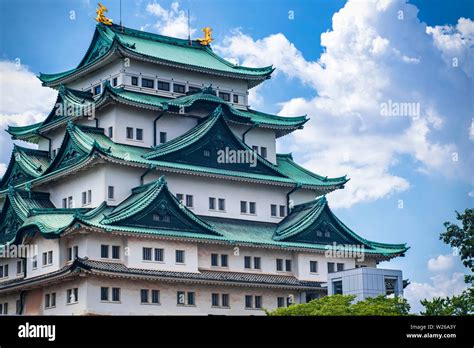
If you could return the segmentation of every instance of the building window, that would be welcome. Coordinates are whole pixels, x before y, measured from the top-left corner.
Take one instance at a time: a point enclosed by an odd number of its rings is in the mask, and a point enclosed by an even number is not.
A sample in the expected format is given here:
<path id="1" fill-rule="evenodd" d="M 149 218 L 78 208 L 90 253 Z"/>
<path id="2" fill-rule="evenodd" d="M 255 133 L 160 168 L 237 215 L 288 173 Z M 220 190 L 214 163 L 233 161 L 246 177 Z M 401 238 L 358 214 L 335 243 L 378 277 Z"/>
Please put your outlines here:
<path id="1" fill-rule="evenodd" d="M 21 274 L 22 272 L 23 261 L 22 260 L 18 260 L 17 263 L 17 274 Z"/>
<path id="2" fill-rule="evenodd" d="M 143 140 L 143 129 L 137 128 L 136 131 L 136 140 L 141 140 L 139 141 Z"/>
<path id="3" fill-rule="evenodd" d="M 280 217 L 285 217 L 286 215 L 286 206 L 282 205 L 280 205 L 279 208 Z"/>
<path id="4" fill-rule="evenodd" d="M 149 302 L 148 298 L 149 290 L 147 289 L 141 289 L 140 293 L 141 303 L 147 303 Z"/>
<path id="5" fill-rule="evenodd" d="M 154 261 L 163 262 L 164 260 L 164 249 L 160 248 L 155 248 L 154 251 Z"/>
<path id="6" fill-rule="evenodd" d="M 277 297 L 277 306 L 278 308 L 285 307 L 285 298 L 283 297 Z"/>
<path id="7" fill-rule="evenodd" d="M 252 214 L 256 214 L 256 203 L 254 202 L 249 202 L 249 213 Z"/>
<path id="8" fill-rule="evenodd" d="M 49 252 L 45 252 L 41 255 L 43 255 L 43 266 L 51 265 L 53 263 L 52 258 L 53 260 L 53 252 L 51 251 L 47 251 Z"/>
<path id="9" fill-rule="evenodd" d="M 108 186 L 108 199 L 114 199 L 114 186 Z"/>
<path id="10" fill-rule="evenodd" d="M 279 271 L 283 271 L 283 260 L 281 259 L 276 259 L 276 270 Z"/>
<path id="11" fill-rule="evenodd" d="M 178 291 L 177 294 L 177 305 L 185 305 L 194 306 L 195 304 L 195 293 L 193 292 Z"/>
<path id="12" fill-rule="evenodd" d="M 177 193 L 176 196 L 177 200 L 181 203 L 183 203 L 184 195 L 179 193 Z"/>
<path id="13" fill-rule="evenodd" d="M 170 83 L 162 81 L 158 81 L 158 90 L 169 91 L 170 89 Z"/>
<path id="14" fill-rule="evenodd" d="M 222 294 L 222 307 L 230 307 L 230 295 L 228 294 Z"/>
<path id="15" fill-rule="evenodd" d="M 78 288 L 74 288 L 72 289 L 68 289 L 67 292 L 67 296 L 66 300 L 67 304 L 71 304 L 79 302 L 78 301 Z"/>
<path id="16" fill-rule="evenodd" d="M 337 270 L 338 272 L 343 271 L 344 271 L 344 263 L 337 263 Z"/>
<path id="17" fill-rule="evenodd" d="M 159 290 L 152 290 L 152 294 L 151 299 L 152 297 L 152 303 L 155 304 L 159 304 L 160 302 L 160 294 Z"/>
<path id="18" fill-rule="evenodd" d="M 108 128 L 108 137 L 111 138 L 113 137 L 113 127 L 111 126 L 109 127 Z"/>
<path id="19" fill-rule="evenodd" d="M 221 254 L 221 267 L 228 267 L 228 255 L 224 254 Z"/>
<path id="20" fill-rule="evenodd" d="M 84 190 L 84 192 L 82 192 L 82 205 L 86 205 L 87 203 L 87 194 Z"/>
<path id="21" fill-rule="evenodd" d="M 87 200 L 88 204 L 90 204 L 92 200 L 92 195 L 91 190 L 88 190 L 87 193 Z"/>
<path id="22" fill-rule="evenodd" d="M 192 86 L 188 86 L 188 93 L 191 94 L 196 93 L 201 91 L 201 88 Z"/>
<path id="23" fill-rule="evenodd" d="M 120 300 L 120 288 L 118 288 L 114 287 L 113 289 L 112 287 L 112 301 L 115 302 L 119 302 Z"/>
<path id="24" fill-rule="evenodd" d="M 255 308 L 262 308 L 262 296 L 255 296 Z"/>
<path id="25" fill-rule="evenodd" d="M 223 92 L 219 92 L 219 97 L 225 101 L 228 102 L 230 101 L 230 93 Z"/>
<path id="26" fill-rule="evenodd" d="M 120 246 L 112 246 L 112 259 L 120 259 Z"/>
<path id="27" fill-rule="evenodd" d="M 254 269 L 261 269 L 261 258 L 259 257 L 254 257 Z"/>
<path id="28" fill-rule="evenodd" d="M 273 204 L 271 204 L 271 215 L 272 217 L 276 217 L 277 215 L 277 205 Z"/>
<path id="29" fill-rule="evenodd" d="M 74 208 L 73 198 L 74 197 L 70 196 L 68 198 L 68 208 Z"/>
<path id="30" fill-rule="evenodd" d="M 290 260 L 285 260 L 285 269 L 287 272 L 291 272 L 292 270 L 292 261 Z"/>
<path id="31" fill-rule="evenodd" d="M 176 263 L 185 263 L 185 251 L 183 250 L 176 250 Z"/>
<path id="32" fill-rule="evenodd" d="M 234 94 L 233 97 L 233 102 L 235 103 L 239 103 L 239 96 L 236 94 Z"/>
<path id="33" fill-rule="evenodd" d="M 73 257 L 72 256 L 72 247 L 69 247 L 67 250 L 67 260 L 70 261 L 71 261 Z"/>
<path id="34" fill-rule="evenodd" d="M 143 78 L 142 77 L 141 82 L 142 87 L 148 88 L 152 88 L 153 90 L 154 86 L 154 80 L 145 78 Z"/>
<path id="35" fill-rule="evenodd" d="M 212 253 L 214 254 L 211 254 L 211 266 L 218 266 L 218 256 L 220 255 L 216 254 Z"/>
<path id="36" fill-rule="evenodd" d="M 218 209 L 221 211 L 225 211 L 225 199 L 219 198 L 218 201 Z"/>
<path id="37" fill-rule="evenodd" d="M 316 261 L 310 261 L 310 272 L 313 273 L 317 273 L 318 271 L 318 262 Z"/>
<path id="38" fill-rule="evenodd" d="M 244 259 L 244 268 L 249 269 L 251 268 L 251 257 L 249 256 L 245 256 Z"/>
<path id="39" fill-rule="evenodd" d="M 126 127 L 126 138 L 129 139 L 133 139 L 133 128 L 131 127 Z"/>
<path id="40" fill-rule="evenodd" d="M 138 77 L 134 76 L 132 76 L 131 79 L 131 85 L 136 86 L 138 86 Z"/>
<path id="41" fill-rule="evenodd" d="M 94 89 L 94 95 L 97 95 L 101 93 L 101 85 L 97 85 L 99 86 L 95 86 Z"/>
<path id="42" fill-rule="evenodd" d="M 245 308 L 253 308 L 253 296 L 250 295 L 246 295 L 245 298 Z"/>
<path id="43" fill-rule="evenodd" d="M 173 92 L 183 94 L 185 94 L 185 85 L 179 84 L 174 83 L 173 86 Z"/>
<path id="44" fill-rule="evenodd" d="M 267 148 L 265 147 L 261 147 L 260 149 L 260 153 L 263 158 L 267 158 Z"/>
<path id="45" fill-rule="evenodd" d="M 4 278 L 8 277 L 9 270 L 8 272 L 8 270 L 9 266 L 7 265 L 2 265 L 4 266 L 0 266 L 0 278 Z"/>
<path id="46" fill-rule="evenodd" d="M 150 290 L 146 289 L 141 289 L 140 294 L 141 302 L 142 304 L 146 303 L 150 303 L 150 299 L 149 296 Z M 159 290 L 151 290 L 151 303 L 154 304 L 158 304 L 160 303 L 159 298 L 160 298 L 159 293 L 160 295 Z"/>
<path id="47" fill-rule="evenodd" d="M 8 313 L 8 303 L 6 302 L 2 304 L 0 302 L 0 314 L 7 315 Z"/>
<path id="48" fill-rule="evenodd" d="M 91 190 L 86 191 L 82 192 L 82 205 L 86 205 L 91 203 L 92 197 Z"/>
<path id="49" fill-rule="evenodd" d="M 333 284 L 333 295 L 340 294 L 341 294 L 342 296 L 343 292 L 342 280 L 337 280 L 339 281 L 333 281 L 332 286 Z"/>
<path id="50" fill-rule="evenodd" d="M 63 198 L 62 203 L 62 208 L 67 208 L 67 198 Z"/>
<path id="51" fill-rule="evenodd" d="M 109 288 L 107 287 L 101 287 L 101 301 L 109 301 Z"/>
<path id="52" fill-rule="evenodd" d="M 109 258 L 109 245 L 101 245 L 101 258 Z"/>
<path id="53" fill-rule="evenodd" d="M 142 257 L 144 261 L 151 261 L 152 259 L 152 248 L 147 247 L 143 247 Z"/>
<path id="54" fill-rule="evenodd" d="M 115 78 L 117 77 L 113 78 L 112 82 L 112 86 L 114 87 L 117 86 L 117 78 Z"/>
<path id="55" fill-rule="evenodd" d="M 56 305 L 56 294 L 55 292 L 53 293 L 45 294 L 45 309 L 54 308 Z"/>
<path id="56" fill-rule="evenodd" d="M 206 149 L 204 149 L 203 152 L 204 157 L 210 157 L 210 150 Z"/>
<path id="57" fill-rule="evenodd" d="M 32 258 L 32 269 L 34 269 L 32 270 L 37 269 L 37 255 L 34 255 Z"/>
<path id="58" fill-rule="evenodd" d="M 211 303 L 213 307 L 219 307 L 219 304 L 220 300 L 219 302 L 220 297 L 219 294 L 215 293 L 212 293 L 211 296 Z"/>
<path id="59" fill-rule="evenodd" d="M 333 262 L 329 262 L 328 261 L 327 266 L 328 273 L 334 273 L 335 271 L 335 264 Z"/>
<path id="60" fill-rule="evenodd" d="M 240 209 L 241 213 L 247 213 L 247 202 L 245 201 L 241 201 L 240 204 Z"/>
<path id="61" fill-rule="evenodd" d="M 212 197 L 209 197 L 209 209 L 211 210 L 215 210 L 216 208 L 216 198 Z"/>
<path id="62" fill-rule="evenodd" d="M 186 195 L 186 206 L 192 208 L 193 206 L 193 195 Z"/>
<path id="63" fill-rule="evenodd" d="M 160 132 L 160 143 L 162 144 L 167 142 L 167 133 L 165 132 Z"/>
<path id="64" fill-rule="evenodd" d="M 258 146 L 254 145 L 253 144 L 252 148 L 254 152 L 258 154 Z"/>

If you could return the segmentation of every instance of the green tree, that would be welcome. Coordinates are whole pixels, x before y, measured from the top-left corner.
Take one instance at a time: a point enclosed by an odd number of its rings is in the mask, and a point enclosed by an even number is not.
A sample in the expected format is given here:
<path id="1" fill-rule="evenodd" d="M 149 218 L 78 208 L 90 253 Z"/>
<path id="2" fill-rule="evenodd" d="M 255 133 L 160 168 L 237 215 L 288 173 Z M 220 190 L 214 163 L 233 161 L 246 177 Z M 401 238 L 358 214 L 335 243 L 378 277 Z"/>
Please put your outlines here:
<path id="1" fill-rule="evenodd" d="M 465 282 L 473 285 L 474 278 L 472 274 L 474 273 L 474 209 L 467 209 L 461 214 L 456 211 L 456 219 L 462 223 L 462 227 L 446 221 L 444 224 L 446 231 L 440 234 L 440 238 L 445 243 L 457 249 L 464 266 L 470 269 L 471 274 L 465 276 Z"/>
<path id="2" fill-rule="evenodd" d="M 302 304 L 297 304 L 284 308 L 279 308 L 273 311 L 267 312 L 267 315 L 274 316 L 356 316 L 372 315 L 381 316 L 391 315 L 395 316 L 402 315 L 408 315 L 410 307 L 406 300 L 401 298 L 387 298 L 383 295 L 354 303 L 355 296 L 351 295 L 331 295 Z"/>
<path id="3" fill-rule="evenodd" d="M 421 303 L 425 308 L 420 314 L 429 316 L 440 315 L 448 316 L 459 315 L 470 315 L 474 314 L 474 292 L 472 288 L 465 291 L 457 296 L 448 297 L 444 298 L 437 297 L 430 300 L 422 300 Z"/>

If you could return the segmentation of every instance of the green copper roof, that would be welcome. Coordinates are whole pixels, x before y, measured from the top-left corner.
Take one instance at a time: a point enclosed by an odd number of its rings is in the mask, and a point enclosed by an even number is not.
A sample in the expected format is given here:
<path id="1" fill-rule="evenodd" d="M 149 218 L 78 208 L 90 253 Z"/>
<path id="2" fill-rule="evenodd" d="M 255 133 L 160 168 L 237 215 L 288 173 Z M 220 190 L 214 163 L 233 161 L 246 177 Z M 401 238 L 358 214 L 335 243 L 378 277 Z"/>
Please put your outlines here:
<path id="1" fill-rule="evenodd" d="M 0 213 L 0 245 L 4 245 L 13 241 L 15 238 L 17 230 L 27 219 L 30 213 L 30 210 L 36 208 L 54 208 L 53 204 L 49 201 L 49 194 L 44 193 L 20 191 L 10 187 L 7 193 L 7 197 Z"/>
<path id="2" fill-rule="evenodd" d="M 196 42 L 159 35 L 122 27 L 116 25 L 108 26 L 98 23 L 92 42 L 85 56 L 75 69 L 55 74 L 40 74 L 39 78 L 46 86 L 54 86 L 71 76 L 88 70 L 90 67 L 118 51 L 127 56 L 142 59 L 150 59 L 161 64 L 179 67 L 191 70 L 247 79 L 255 85 L 261 81 L 268 78 L 274 69 L 270 66 L 262 68 L 252 68 L 235 65 L 225 60 L 214 53 L 210 46 L 203 46 Z"/>
<path id="3" fill-rule="evenodd" d="M 38 130 L 41 126 L 43 122 L 39 122 L 31 125 L 25 126 L 9 126 L 6 130 L 12 137 L 13 139 L 17 139 L 22 140 L 33 143 L 38 143 L 40 137 L 37 132 Z"/>
<path id="4" fill-rule="evenodd" d="M 32 209 L 30 215 L 19 230 L 19 238 L 25 233 L 38 230 L 47 238 L 59 237 L 65 229 L 83 224 L 110 232 L 115 231 L 136 234 L 146 234 L 159 236 L 216 241 L 232 244 L 247 244 L 288 248 L 314 249 L 322 251 L 327 250 L 327 245 L 335 241 L 339 242 L 354 241 L 364 245 L 366 253 L 386 257 L 401 255 L 408 249 L 405 244 L 387 244 L 374 242 L 363 239 L 337 220 L 340 235 L 334 232 L 331 238 L 309 238 L 292 240 L 288 235 L 298 235 L 310 229 L 311 233 L 316 234 L 318 230 L 312 228 L 315 222 L 321 222 L 321 210 L 328 206 L 324 198 L 304 205 L 296 206 L 293 212 L 279 224 L 201 216 L 196 216 L 188 209 L 180 205 L 167 188 L 163 177 L 156 181 L 133 189 L 131 196 L 116 207 L 108 207 L 105 202 L 93 210 L 65 209 Z M 172 215 L 169 220 L 148 219 L 155 214 Z M 192 225 L 182 225 L 175 223 L 184 217 L 188 221 L 192 221 Z M 346 239 L 341 241 L 340 234 Z M 338 219 L 332 215 L 332 219 Z"/>
<path id="5" fill-rule="evenodd" d="M 0 190 L 4 190 L 10 185 L 15 185 L 23 183 L 37 177 L 41 176 L 48 167 L 50 162 L 49 154 L 47 151 L 43 151 L 21 147 L 17 145 L 14 145 L 10 162 L 5 173 L 0 182 Z"/>

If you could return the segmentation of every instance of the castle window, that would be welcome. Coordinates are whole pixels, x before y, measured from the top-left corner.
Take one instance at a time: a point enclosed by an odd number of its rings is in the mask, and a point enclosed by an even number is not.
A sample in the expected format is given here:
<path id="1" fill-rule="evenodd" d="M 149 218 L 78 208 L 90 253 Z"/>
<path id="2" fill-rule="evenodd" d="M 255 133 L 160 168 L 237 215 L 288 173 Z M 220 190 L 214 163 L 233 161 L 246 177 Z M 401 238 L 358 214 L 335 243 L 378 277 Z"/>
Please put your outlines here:
<path id="1" fill-rule="evenodd" d="M 0 278 L 4 278 L 8 277 L 8 272 L 9 274 L 8 270 L 9 266 L 7 265 L 3 265 L 5 266 L 0 266 Z"/>
<path id="2" fill-rule="evenodd" d="M 204 157 L 210 157 L 210 151 L 206 149 L 204 149 L 203 152 Z"/>
<path id="3" fill-rule="evenodd" d="M 252 148 L 255 153 L 258 153 L 258 146 L 254 145 L 253 144 Z"/>
<path id="4" fill-rule="evenodd" d="M 115 302 L 119 302 L 120 300 L 120 288 L 114 288 L 116 287 L 112 288 L 112 301 Z"/>
<path id="5" fill-rule="evenodd" d="M 72 289 L 68 289 L 67 292 L 67 296 L 66 300 L 67 304 L 71 304 L 79 302 L 78 301 L 78 288 L 74 288 Z"/>
<path id="6" fill-rule="evenodd" d="M 133 139 L 133 128 L 131 127 L 126 127 L 126 138 L 129 139 Z"/>
<path id="7" fill-rule="evenodd" d="M 120 246 L 112 246 L 112 259 L 120 259 Z"/>
<path id="8" fill-rule="evenodd" d="M 183 194 L 179 193 L 177 193 L 176 196 L 177 200 L 181 203 L 183 202 L 184 196 Z"/>
<path id="9" fill-rule="evenodd" d="M 183 94 L 185 94 L 185 85 L 179 84 L 174 83 L 173 86 L 173 92 Z"/>
<path id="10" fill-rule="evenodd" d="M 141 289 L 140 291 L 141 297 L 140 295 L 141 299 L 141 303 L 147 303 L 149 302 L 148 298 L 149 290 L 147 289 Z"/>
<path id="11" fill-rule="evenodd" d="M 175 253 L 176 259 L 176 263 L 181 263 L 182 265 L 185 261 L 185 251 L 183 250 L 176 250 L 176 255 Z"/>
<path id="12" fill-rule="evenodd" d="M 94 95 L 97 95 L 101 93 L 101 85 L 97 85 L 99 86 L 95 86 L 94 89 Z"/>
<path id="13" fill-rule="evenodd" d="M 32 258 L 32 269 L 37 269 L 37 257 L 35 254 Z"/>
<path id="14" fill-rule="evenodd" d="M 220 300 L 219 294 L 215 293 L 212 293 L 211 296 L 211 305 L 214 307 L 219 307 L 219 298 Z"/>
<path id="15" fill-rule="evenodd" d="M 112 127 L 108 127 L 108 137 L 111 138 L 113 137 L 113 127 L 111 126 Z"/>
<path id="16" fill-rule="evenodd" d="M 143 247 L 143 260 L 146 261 L 151 261 L 152 259 L 152 248 L 147 247 Z"/>
<path id="17" fill-rule="evenodd" d="M 334 273 L 335 271 L 335 264 L 332 262 L 328 262 L 327 265 L 327 269 L 328 273 Z"/>
<path id="18" fill-rule="evenodd" d="M 101 258 L 109 258 L 109 245 L 101 245 Z"/>
<path id="19" fill-rule="evenodd" d="M 329 238 L 330 236 L 330 232 L 329 231 L 325 231 L 324 234 L 325 237 Z"/>
<path id="20" fill-rule="evenodd" d="M 101 301 L 109 301 L 109 288 L 107 287 L 101 287 Z"/>
<path id="21" fill-rule="evenodd" d="M 247 201 L 241 201 L 240 204 L 240 209 L 241 213 L 247 213 Z"/>
<path id="22" fill-rule="evenodd" d="M 230 94 L 225 92 L 219 92 L 219 97 L 225 101 L 228 102 L 230 101 Z"/>
<path id="23" fill-rule="evenodd" d="M 249 202 L 249 213 L 252 214 L 256 214 L 256 203 L 254 202 Z"/>
<path id="24" fill-rule="evenodd" d="M 234 94 L 233 97 L 233 102 L 237 104 L 239 103 L 239 96 L 236 94 Z"/>
<path id="25" fill-rule="evenodd" d="M 228 267 L 228 255 L 224 254 L 221 254 L 221 267 Z"/>
<path id="26" fill-rule="evenodd" d="M 56 306 L 56 294 L 55 292 L 53 293 L 45 294 L 45 309 L 47 309 L 52 308 Z"/>
<path id="27" fill-rule="evenodd" d="M 162 81 L 158 81 L 158 90 L 169 91 L 170 89 L 170 83 Z"/>
<path id="28" fill-rule="evenodd" d="M 195 304 L 195 293 L 193 292 L 178 291 L 177 294 L 177 305 L 180 305 L 185 306 L 183 305 L 194 306 Z"/>
<path id="29" fill-rule="evenodd" d="M 344 263 L 337 263 L 337 270 L 338 272 L 343 271 L 344 271 Z"/>
<path id="30" fill-rule="evenodd" d="M 278 308 L 285 307 L 285 298 L 283 297 L 277 297 L 277 306 Z"/>
<path id="31" fill-rule="evenodd" d="M 267 148 L 265 147 L 261 147 L 260 149 L 260 153 L 263 158 L 267 158 Z"/>
<path id="32" fill-rule="evenodd" d="M 251 257 L 249 256 L 245 256 L 244 259 L 244 268 L 249 269 L 251 268 Z"/>
<path id="33" fill-rule="evenodd" d="M 212 197 L 209 197 L 209 210 L 215 210 L 216 208 L 216 198 Z"/>
<path id="34" fill-rule="evenodd" d="M 114 186 L 108 186 L 108 199 L 114 199 Z"/>
<path id="35" fill-rule="evenodd" d="M 132 76 L 131 79 L 131 85 L 136 86 L 138 86 L 138 77 L 134 76 Z"/>
<path id="36" fill-rule="evenodd" d="M 218 209 L 221 211 L 225 211 L 225 199 L 219 198 L 218 201 Z"/>
<path id="37" fill-rule="evenodd" d="M 287 259 L 286 261 L 285 259 L 285 268 L 287 272 L 291 272 L 292 268 L 292 261 Z"/>
<path id="38" fill-rule="evenodd" d="M 255 296 L 255 308 L 262 308 L 262 296 Z"/>
<path id="39" fill-rule="evenodd" d="M 136 140 L 141 140 L 139 141 L 143 140 L 143 129 L 137 128 L 136 131 Z"/>
<path id="40" fill-rule="evenodd" d="M 192 208 L 193 206 L 193 195 L 186 195 L 186 206 Z"/>
<path id="41" fill-rule="evenodd" d="M 279 209 L 280 217 L 282 217 L 286 216 L 286 206 L 282 205 L 280 205 Z"/>
<path id="42" fill-rule="evenodd" d="M 164 249 L 160 248 L 155 248 L 154 251 L 154 261 L 163 262 L 164 258 Z"/>
<path id="43" fill-rule="evenodd" d="M 167 142 L 167 133 L 165 132 L 160 132 L 160 143 L 162 144 Z"/>
<path id="44" fill-rule="evenodd" d="M 318 262 L 316 261 L 310 261 L 310 273 L 317 273 L 318 271 Z"/>
<path id="45" fill-rule="evenodd" d="M 190 86 L 188 88 L 188 93 L 196 93 L 201 91 L 202 90 L 198 87 Z"/>
<path id="46" fill-rule="evenodd" d="M 7 315 L 8 313 L 8 302 L 6 302 L 2 304 L 0 302 L 0 314 Z"/>
<path id="47" fill-rule="evenodd" d="M 254 269 L 261 269 L 261 258 L 259 257 L 254 257 Z"/>
<path id="48" fill-rule="evenodd" d="M 276 270 L 279 271 L 283 271 L 283 260 L 281 259 L 276 259 Z"/>
<path id="49" fill-rule="evenodd" d="M 218 256 L 220 255 L 216 254 L 212 253 L 214 254 L 211 254 L 211 266 L 218 266 Z"/>
<path id="50" fill-rule="evenodd" d="M 148 88 L 152 88 L 153 90 L 154 86 L 154 80 L 145 78 L 143 78 L 142 77 L 141 82 L 142 87 Z"/>
<path id="51" fill-rule="evenodd" d="M 113 78 L 112 82 L 112 86 L 115 86 L 113 87 L 117 86 L 117 77 Z"/>
<path id="52" fill-rule="evenodd" d="M 273 204 L 271 204 L 271 215 L 272 217 L 276 217 L 277 215 L 277 205 Z"/>

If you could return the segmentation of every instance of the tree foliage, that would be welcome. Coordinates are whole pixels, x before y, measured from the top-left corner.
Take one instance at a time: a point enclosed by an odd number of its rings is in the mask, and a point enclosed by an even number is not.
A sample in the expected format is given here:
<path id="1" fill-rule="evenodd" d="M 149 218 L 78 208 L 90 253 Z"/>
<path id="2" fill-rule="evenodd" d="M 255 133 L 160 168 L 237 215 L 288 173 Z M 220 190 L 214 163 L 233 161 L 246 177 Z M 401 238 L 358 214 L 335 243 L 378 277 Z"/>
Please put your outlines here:
<path id="1" fill-rule="evenodd" d="M 267 311 L 267 315 L 274 316 L 363 316 L 367 315 L 384 316 L 391 316 L 408 315 L 410 307 L 406 300 L 401 298 L 387 298 L 382 295 L 354 303 L 355 296 L 351 295 L 332 295 L 316 299 L 304 304 L 295 304 L 288 307 L 276 309 L 270 312 Z"/>
<path id="2" fill-rule="evenodd" d="M 467 315 L 474 315 L 474 288 L 469 288 L 471 289 L 466 290 L 461 294 L 457 296 L 447 297 L 446 298 L 436 297 L 431 300 L 421 300 L 421 304 L 426 308 L 421 313 L 421 315 L 431 316 L 440 315 L 444 316 Z"/>

